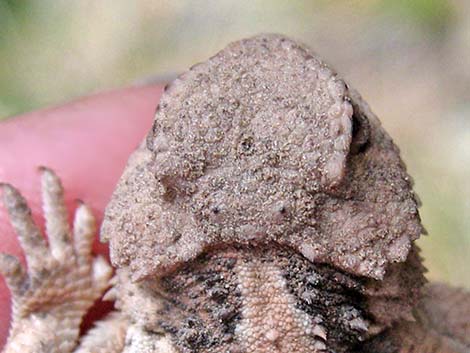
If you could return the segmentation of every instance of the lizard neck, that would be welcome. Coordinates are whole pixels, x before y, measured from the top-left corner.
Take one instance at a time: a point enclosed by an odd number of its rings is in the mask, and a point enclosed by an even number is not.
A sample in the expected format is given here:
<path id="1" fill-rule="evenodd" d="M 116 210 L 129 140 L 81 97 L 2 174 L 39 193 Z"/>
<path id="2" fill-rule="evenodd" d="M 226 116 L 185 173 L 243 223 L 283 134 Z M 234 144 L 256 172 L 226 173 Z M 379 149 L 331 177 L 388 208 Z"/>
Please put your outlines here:
<path id="1" fill-rule="evenodd" d="M 293 352 L 345 352 L 351 350 L 391 325 L 412 309 L 415 293 L 407 289 L 413 287 L 409 276 L 402 279 L 400 267 L 409 267 L 409 262 L 393 267 L 388 277 L 381 281 L 351 275 L 325 264 L 314 264 L 291 249 L 272 246 L 232 246 L 221 249 L 215 249 L 182 266 L 173 273 L 161 278 L 150 278 L 138 284 L 140 292 L 155 303 L 150 311 L 152 319 L 145 322 L 148 315 L 144 315 L 142 326 L 168 335 L 180 352 L 253 352 L 257 353 L 268 352 L 288 353 Z M 385 308 L 392 308 L 395 313 L 384 314 Z"/>
<path id="2" fill-rule="evenodd" d="M 291 249 L 276 247 L 233 247 L 213 250 L 181 268 L 175 273 L 159 280 L 156 291 L 167 302 L 160 314 L 162 328 L 173 337 L 182 352 L 198 351 L 205 352 L 277 352 L 281 353 L 343 351 L 359 342 L 366 337 L 369 324 L 366 312 L 366 296 L 360 292 L 365 286 L 362 279 L 342 273 L 327 265 L 315 265 Z"/>

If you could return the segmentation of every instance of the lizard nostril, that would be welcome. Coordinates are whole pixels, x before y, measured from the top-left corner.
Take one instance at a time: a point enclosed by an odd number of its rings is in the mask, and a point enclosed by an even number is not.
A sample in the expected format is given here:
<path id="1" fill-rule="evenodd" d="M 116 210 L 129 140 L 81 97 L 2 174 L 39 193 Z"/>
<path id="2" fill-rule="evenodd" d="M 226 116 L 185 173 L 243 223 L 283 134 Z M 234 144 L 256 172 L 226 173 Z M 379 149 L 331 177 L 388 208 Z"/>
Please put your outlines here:
<path id="1" fill-rule="evenodd" d="M 271 216 L 271 221 L 275 224 L 281 224 L 286 218 L 289 214 L 289 209 L 287 205 L 283 203 L 278 203 L 273 206 L 272 205 Z"/>

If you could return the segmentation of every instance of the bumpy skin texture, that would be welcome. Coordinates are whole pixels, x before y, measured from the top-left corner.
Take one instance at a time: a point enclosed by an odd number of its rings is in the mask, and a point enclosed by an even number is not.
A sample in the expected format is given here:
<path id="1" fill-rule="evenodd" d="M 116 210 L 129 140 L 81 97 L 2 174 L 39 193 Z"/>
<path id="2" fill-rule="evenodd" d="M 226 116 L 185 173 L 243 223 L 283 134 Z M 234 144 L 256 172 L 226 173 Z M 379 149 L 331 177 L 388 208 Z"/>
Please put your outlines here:
<path id="1" fill-rule="evenodd" d="M 86 261 L 80 260 L 80 251 L 64 250 L 71 242 L 66 225 L 60 183 L 51 171 L 46 172 L 53 183 L 44 185 L 51 252 L 38 259 L 35 255 L 45 248 L 26 213 L 26 205 L 14 188 L 7 186 L 6 203 L 21 239 L 34 239 L 24 243 L 31 278 L 41 274 L 40 284 L 23 284 L 22 269 L 5 256 L 5 275 L 15 296 L 13 329 L 5 352 L 107 352 L 111 353 L 268 352 L 355 352 L 396 353 L 469 352 L 469 293 L 441 286 L 426 286 L 416 240 L 423 231 L 410 181 L 397 149 L 363 99 L 311 52 L 298 43 L 278 35 L 262 35 L 233 43 L 205 63 L 196 66 L 173 82 L 162 97 L 152 130 L 129 160 L 128 165 L 107 208 L 101 234 L 103 240 L 110 240 L 111 260 L 117 268 L 115 277 L 109 282 L 109 271 L 94 282 L 88 245 Z M 117 311 L 101 322 L 78 342 L 78 324 L 91 299 L 97 297 L 111 284 L 105 298 L 115 301 Z M 23 331 L 45 316 L 49 322 L 61 322 L 68 332 L 39 330 L 22 337 Z M 38 271 L 54 260 L 64 262 L 67 271 Z M 30 308 L 26 303 L 41 293 L 40 305 Z M 72 242 L 81 244 L 82 235 L 90 230 L 77 233 Z M 62 319 L 73 313 L 73 323 Z M 76 227 L 84 229 L 80 220 Z"/>
<path id="2" fill-rule="evenodd" d="M 234 43 L 206 62 L 196 66 L 172 83 L 162 97 L 152 130 L 126 171 L 108 207 L 102 230 L 103 239 L 110 240 L 112 261 L 118 267 L 131 266 L 134 279 L 163 273 L 183 262 L 193 259 L 208 248 L 228 243 L 257 244 L 275 243 L 296 249 L 311 261 L 331 264 L 352 273 L 382 280 L 388 263 L 406 260 L 411 243 L 422 231 L 416 203 L 407 174 L 396 147 L 361 98 L 306 48 L 281 36 L 260 36 Z"/>

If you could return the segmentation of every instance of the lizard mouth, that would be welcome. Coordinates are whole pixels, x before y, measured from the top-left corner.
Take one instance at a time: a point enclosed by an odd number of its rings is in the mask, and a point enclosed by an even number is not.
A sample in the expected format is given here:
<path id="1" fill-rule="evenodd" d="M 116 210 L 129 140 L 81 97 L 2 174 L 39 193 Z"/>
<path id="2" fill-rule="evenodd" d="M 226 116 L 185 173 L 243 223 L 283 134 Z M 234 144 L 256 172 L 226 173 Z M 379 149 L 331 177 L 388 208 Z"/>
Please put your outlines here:
<path id="1" fill-rule="evenodd" d="M 315 264 L 294 250 L 274 244 L 250 246 L 235 245 L 215 248 L 184 264 L 174 272 L 158 278 L 148 278 L 140 283 L 165 303 L 160 306 L 158 328 L 168 333 L 182 350 L 209 351 L 210 346 L 218 351 L 233 351 L 236 346 L 252 351 L 265 351 L 276 348 L 283 352 L 317 351 L 328 348 L 337 352 L 343 352 L 365 340 L 372 334 L 382 330 L 394 322 L 392 313 L 385 322 L 380 311 L 391 302 L 400 303 L 397 313 L 409 311 L 420 284 L 420 276 L 416 276 L 414 285 L 400 276 L 401 268 L 393 269 L 383 282 L 350 274 L 326 264 Z M 410 266 L 409 262 L 398 266 Z M 295 341 L 300 346 L 291 346 Z"/>

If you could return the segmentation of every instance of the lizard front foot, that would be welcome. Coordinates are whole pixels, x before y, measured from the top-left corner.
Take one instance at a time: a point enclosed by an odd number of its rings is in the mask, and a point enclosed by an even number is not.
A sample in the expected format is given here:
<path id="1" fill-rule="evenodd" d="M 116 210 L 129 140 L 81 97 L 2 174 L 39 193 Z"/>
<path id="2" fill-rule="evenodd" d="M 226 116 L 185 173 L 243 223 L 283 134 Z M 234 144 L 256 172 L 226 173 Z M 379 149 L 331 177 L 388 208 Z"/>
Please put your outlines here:
<path id="1" fill-rule="evenodd" d="M 109 285 L 112 269 L 104 258 L 92 256 L 91 249 L 96 229 L 95 220 L 88 206 L 80 204 L 76 212 L 72 231 L 68 223 L 61 181 L 50 169 L 41 168 L 43 209 L 46 223 L 47 243 L 40 230 L 33 220 L 31 211 L 22 195 L 10 184 L 1 184 L 3 191 L 3 201 L 25 254 L 27 271 L 16 257 L 0 253 L 0 272 L 4 277 L 12 295 L 12 320 L 8 341 L 2 353 L 36 353 L 40 352 L 59 353 L 71 352 L 77 345 L 81 320 L 87 311 Z"/>

